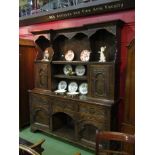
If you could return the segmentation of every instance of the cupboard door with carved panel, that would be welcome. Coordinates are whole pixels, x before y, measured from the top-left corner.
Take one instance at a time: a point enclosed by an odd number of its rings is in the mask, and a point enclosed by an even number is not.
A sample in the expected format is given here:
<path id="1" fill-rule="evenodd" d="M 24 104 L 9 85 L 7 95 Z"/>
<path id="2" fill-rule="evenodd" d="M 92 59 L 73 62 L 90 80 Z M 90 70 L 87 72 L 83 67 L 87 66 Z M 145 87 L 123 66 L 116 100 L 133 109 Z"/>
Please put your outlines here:
<path id="1" fill-rule="evenodd" d="M 34 128 L 37 127 L 43 128 L 45 129 L 49 129 L 50 124 L 49 123 L 50 119 L 49 121 L 49 98 L 47 96 L 43 95 L 36 94 L 32 94 L 30 97 L 30 101 L 31 105 L 30 103 L 31 119 L 31 124 L 33 124 Z"/>
<path id="2" fill-rule="evenodd" d="M 35 88 L 37 88 L 47 90 L 51 90 L 51 67 L 49 62 L 42 62 L 36 61 L 35 64 Z"/>
<path id="3" fill-rule="evenodd" d="M 111 100 L 114 99 L 114 66 L 111 64 L 99 64 L 95 65 L 90 65 L 90 83 L 89 81 L 90 85 L 89 89 L 90 91 L 90 96 L 97 98 L 107 99 Z"/>

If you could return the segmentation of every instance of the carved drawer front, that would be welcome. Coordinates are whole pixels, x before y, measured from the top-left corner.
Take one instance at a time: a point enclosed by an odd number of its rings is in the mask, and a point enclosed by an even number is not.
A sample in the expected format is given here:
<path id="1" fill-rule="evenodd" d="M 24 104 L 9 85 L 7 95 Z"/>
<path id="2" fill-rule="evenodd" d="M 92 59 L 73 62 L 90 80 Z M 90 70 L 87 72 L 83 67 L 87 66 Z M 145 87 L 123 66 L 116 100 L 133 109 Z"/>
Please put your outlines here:
<path id="1" fill-rule="evenodd" d="M 114 97 L 114 69 L 112 64 L 105 64 L 107 65 L 101 64 L 103 65 L 90 65 L 90 82 L 89 80 L 90 86 L 90 96 L 98 98 L 113 99 Z"/>
<path id="2" fill-rule="evenodd" d="M 109 117 L 109 110 L 104 107 L 105 106 L 95 105 L 91 104 L 81 103 L 79 108 L 80 118 L 83 120 L 87 120 L 91 121 L 100 122 L 108 121 Z"/>
<path id="3" fill-rule="evenodd" d="M 49 101 L 49 98 L 46 96 L 38 94 L 31 94 L 31 105 L 32 109 L 35 109 L 41 107 L 39 108 L 43 108 L 48 111 L 49 103 L 48 105 Z"/>
<path id="4" fill-rule="evenodd" d="M 51 82 L 50 71 L 50 64 L 46 63 L 42 63 L 44 62 L 40 63 L 35 63 L 35 88 L 39 88 L 49 90 L 51 89 L 50 82 L 51 84 L 50 80 Z"/>
<path id="5" fill-rule="evenodd" d="M 68 100 L 57 99 L 53 99 L 52 102 L 52 106 L 53 112 L 60 112 L 58 111 L 63 112 L 75 111 L 76 109 L 76 103 L 72 101 Z"/>

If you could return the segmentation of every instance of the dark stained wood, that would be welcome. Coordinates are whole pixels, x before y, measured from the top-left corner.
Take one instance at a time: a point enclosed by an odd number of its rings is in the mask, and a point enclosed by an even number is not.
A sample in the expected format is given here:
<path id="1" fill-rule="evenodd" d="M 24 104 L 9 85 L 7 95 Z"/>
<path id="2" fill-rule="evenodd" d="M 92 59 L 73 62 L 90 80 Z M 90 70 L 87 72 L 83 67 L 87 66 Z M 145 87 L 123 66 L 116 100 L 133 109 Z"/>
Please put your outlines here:
<path id="1" fill-rule="evenodd" d="M 135 40 L 132 40 L 130 44 L 127 48 L 128 48 L 127 59 L 127 63 L 126 78 L 126 82 L 125 99 L 124 114 L 124 118 L 122 130 L 125 132 L 127 132 L 133 134 L 135 131 L 135 99 Z"/>
<path id="2" fill-rule="evenodd" d="M 19 110 L 20 128 L 21 128 L 30 123 L 29 116 L 30 118 L 29 108 L 28 91 L 27 93 L 28 89 L 34 88 L 34 63 L 33 63 L 36 56 L 36 50 L 33 41 L 21 39 L 19 41 L 20 45 L 19 43 Z"/>
<path id="3" fill-rule="evenodd" d="M 45 140 L 43 139 L 35 143 L 34 144 L 20 137 L 19 138 L 19 144 L 21 144 L 35 150 L 36 151 L 41 155 L 44 150 L 45 149 L 41 147 L 43 146 L 41 146 L 43 142 L 44 143 Z M 20 155 L 26 155 L 29 153 L 23 152 L 25 153 L 21 153 Z"/>
<path id="4" fill-rule="evenodd" d="M 121 146 L 120 146 L 119 150 L 117 146 L 117 150 L 114 150 L 112 147 L 111 149 L 110 143 L 108 148 L 106 148 L 103 146 L 101 148 L 102 143 L 103 144 L 103 140 L 104 142 L 107 141 L 114 141 L 121 142 L 122 145 L 123 141 L 125 143 L 129 145 L 129 144 L 133 146 L 134 146 L 135 142 L 135 136 L 130 134 L 122 133 L 118 132 L 104 131 L 99 131 L 98 133 L 97 131 L 96 138 L 96 155 L 100 155 L 104 154 L 113 155 L 113 154 L 118 155 L 116 154 L 121 155 L 134 155 L 134 151 L 132 152 L 127 152 L 123 150 L 121 150 Z"/>
<path id="5" fill-rule="evenodd" d="M 35 61 L 35 88 L 43 89 L 48 90 L 50 91 L 51 89 L 51 67 L 50 62 L 47 62 Z"/>
<path id="6" fill-rule="evenodd" d="M 103 64 L 101 65 L 92 65 L 88 66 L 90 67 L 90 82 L 89 80 L 90 86 L 90 96 L 97 98 L 105 98 L 110 100 L 114 100 L 114 93 L 115 89 L 114 82 L 115 77 L 114 76 L 114 65 L 105 65 L 107 64 L 103 65 Z"/>
<path id="7" fill-rule="evenodd" d="M 35 45 L 33 41 L 31 40 L 23 39 L 19 39 L 19 45 L 22 46 L 27 46 L 32 47 L 30 46 L 34 47 Z"/>
<path id="8" fill-rule="evenodd" d="M 125 99 L 124 104 L 125 102 L 124 109 L 124 119 L 122 125 L 122 132 L 125 132 L 130 134 L 134 134 L 135 132 L 135 40 L 133 39 L 130 43 L 128 47 L 127 59 L 127 64 L 126 77 L 125 94 Z M 128 146 L 124 144 L 125 151 L 126 150 L 127 150 L 131 152 L 134 148 L 132 146 Z"/>
<path id="9" fill-rule="evenodd" d="M 53 61 L 43 62 L 40 56 L 35 62 L 35 85 L 34 89 L 29 91 L 30 99 L 30 105 L 31 127 L 31 131 L 40 130 L 72 142 L 95 150 L 95 138 L 96 130 L 112 130 L 113 119 L 116 113 L 113 109 L 119 99 L 118 93 L 119 87 L 117 72 L 119 72 L 119 64 L 117 58 L 117 53 L 121 52 L 117 49 L 119 44 L 117 40 L 119 35 L 118 27 L 120 22 L 114 22 L 109 25 L 105 22 L 106 26 L 102 23 L 100 26 L 96 24 L 90 25 L 86 28 L 85 26 L 80 30 L 76 31 L 73 29 L 61 30 L 51 34 L 51 40 L 49 41 L 52 45 L 54 50 L 54 56 Z M 88 95 L 69 96 L 65 94 L 63 95 L 53 93 L 58 87 L 59 80 L 65 80 L 68 84 L 73 81 L 76 81 L 79 85 L 84 82 L 88 82 Z M 66 64 L 71 64 L 75 72 L 75 66 L 80 64 L 84 65 L 86 69 L 86 73 L 81 77 L 74 75 L 64 75 L 63 69 Z M 80 62 L 80 52 L 85 49 L 91 50 L 92 58 L 87 62 Z M 100 62 L 97 54 L 100 47 L 105 45 L 107 46 L 106 56 L 107 58 L 107 62 Z M 66 53 L 65 52 L 70 49 L 74 50 L 75 56 L 74 61 L 68 62 L 62 59 L 61 55 Z M 45 39 L 35 43 L 40 46 L 46 44 L 41 42 Z M 116 105 L 114 109 L 118 109 Z"/>

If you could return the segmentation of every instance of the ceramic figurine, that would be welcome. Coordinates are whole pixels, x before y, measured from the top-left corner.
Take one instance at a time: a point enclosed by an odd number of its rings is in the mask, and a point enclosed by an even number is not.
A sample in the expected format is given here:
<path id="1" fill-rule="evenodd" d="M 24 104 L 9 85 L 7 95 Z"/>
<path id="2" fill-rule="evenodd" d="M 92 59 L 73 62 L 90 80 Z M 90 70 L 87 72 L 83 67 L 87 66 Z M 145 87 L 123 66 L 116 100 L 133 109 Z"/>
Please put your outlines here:
<path id="1" fill-rule="evenodd" d="M 42 60 L 43 61 L 49 61 L 49 53 L 47 49 L 44 51 L 44 56 Z"/>
<path id="2" fill-rule="evenodd" d="M 102 47 L 101 47 L 99 52 L 100 54 L 100 58 L 99 62 L 106 62 L 106 58 L 105 57 L 104 52 L 106 48 L 106 46 Z"/>

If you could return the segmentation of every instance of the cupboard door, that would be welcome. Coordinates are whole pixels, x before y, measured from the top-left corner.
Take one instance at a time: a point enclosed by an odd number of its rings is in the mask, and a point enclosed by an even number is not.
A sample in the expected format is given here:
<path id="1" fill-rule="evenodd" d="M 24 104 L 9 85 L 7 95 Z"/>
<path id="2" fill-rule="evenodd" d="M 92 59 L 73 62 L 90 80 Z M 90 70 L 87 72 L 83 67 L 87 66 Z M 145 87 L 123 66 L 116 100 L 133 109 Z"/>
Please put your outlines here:
<path id="1" fill-rule="evenodd" d="M 35 65 L 35 88 L 38 88 L 47 90 L 51 90 L 51 70 L 50 63 L 42 62 L 36 62 Z"/>
<path id="2" fill-rule="evenodd" d="M 31 118 L 31 125 L 42 128 L 49 128 L 49 101 L 48 97 L 44 96 L 45 95 L 34 94 L 30 94 L 30 102 Z"/>
<path id="3" fill-rule="evenodd" d="M 114 69 L 113 65 L 109 65 L 105 64 L 107 65 L 91 65 L 90 68 L 90 79 L 89 83 L 90 85 L 89 89 L 90 93 L 90 96 L 97 98 L 112 99 L 114 99 Z"/>

